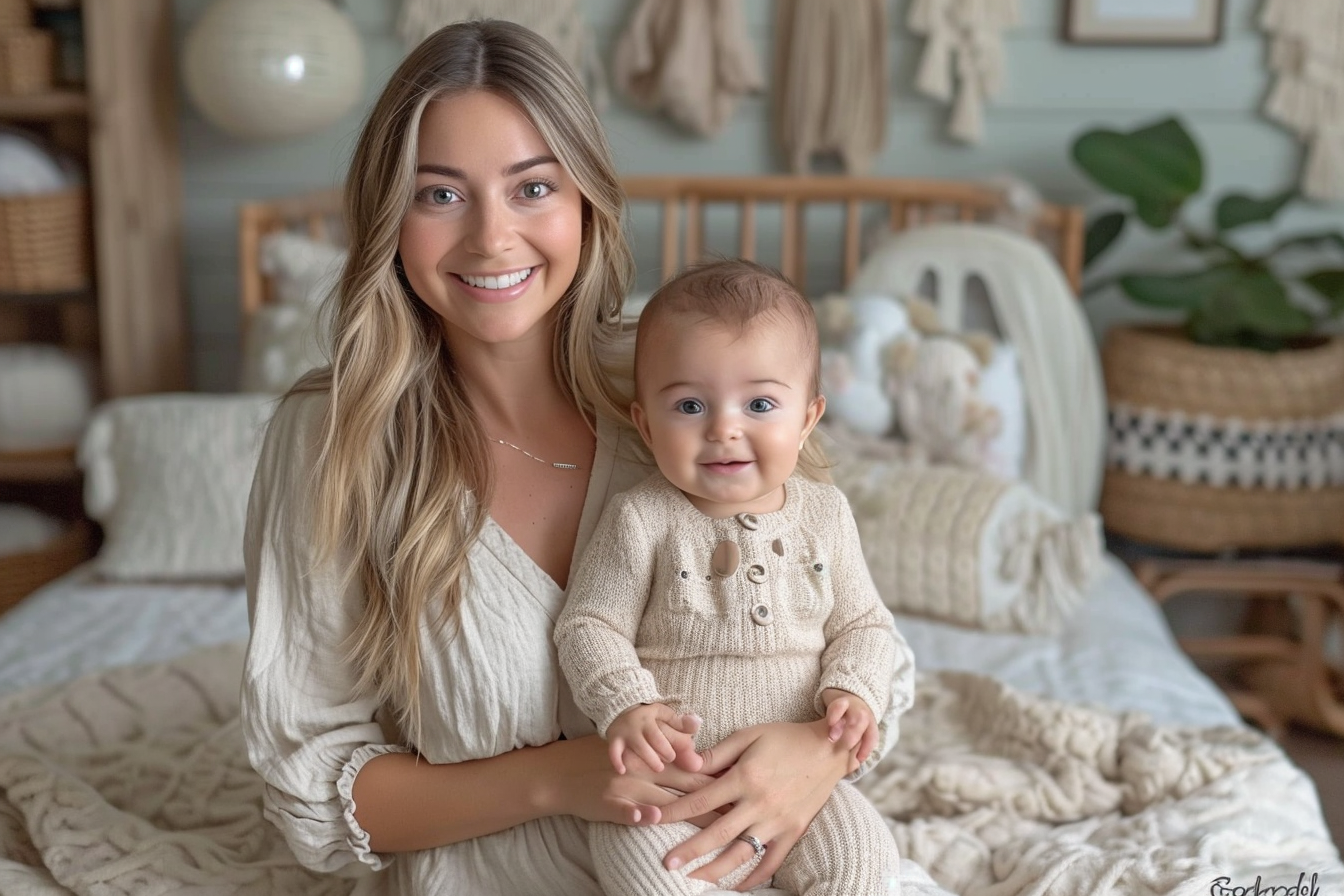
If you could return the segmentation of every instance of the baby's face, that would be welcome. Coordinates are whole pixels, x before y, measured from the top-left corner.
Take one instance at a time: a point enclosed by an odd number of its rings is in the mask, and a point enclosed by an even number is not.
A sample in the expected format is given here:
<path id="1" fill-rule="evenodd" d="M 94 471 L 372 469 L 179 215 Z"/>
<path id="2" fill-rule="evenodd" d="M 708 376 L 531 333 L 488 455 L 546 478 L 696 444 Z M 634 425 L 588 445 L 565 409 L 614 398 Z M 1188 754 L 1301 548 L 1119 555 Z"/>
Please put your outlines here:
<path id="1" fill-rule="evenodd" d="M 673 315 L 660 322 L 641 345 L 639 399 L 632 408 L 632 415 L 660 470 L 704 514 L 719 518 L 742 512 L 772 512 L 784 504 L 784 484 L 795 468 L 802 444 L 824 411 L 824 399 L 812 393 L 812 369 L 796 324 L 786 319 L 756 322 L 743 334 L 715 322 L 696 322 L 684 315 Z"/>

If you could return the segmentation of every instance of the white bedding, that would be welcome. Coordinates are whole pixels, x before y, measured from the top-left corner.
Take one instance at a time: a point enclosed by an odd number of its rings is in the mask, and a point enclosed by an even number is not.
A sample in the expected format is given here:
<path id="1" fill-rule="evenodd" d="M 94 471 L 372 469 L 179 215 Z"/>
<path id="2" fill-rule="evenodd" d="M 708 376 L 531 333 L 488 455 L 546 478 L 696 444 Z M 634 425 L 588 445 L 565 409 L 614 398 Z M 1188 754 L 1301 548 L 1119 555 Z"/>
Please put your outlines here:
<path id="1" fill-rule="evenodd" d="M 984 673 L 1022 690 L 1069 701 L 1103 704 L 1114 709 L 1145 711 L 1157 722 L 1204 725 L 1237 724 L 1237 715 L 1225 697 L 1178 649 L 1159 610 L 1117 559 L 1108 558 L 1106 571 L 1059 637 L 985 633 L 900 615 L 897 623 L 914 651 L 920 671 L 951 669 Z M 169 659 L 198 647 L 246 639 L 248 630 L 242 586 L 115 584 L 97 582 L 85 567 L 50 584 L 0 618 L 0 693 L 57 682 L 116 666 Z"/>

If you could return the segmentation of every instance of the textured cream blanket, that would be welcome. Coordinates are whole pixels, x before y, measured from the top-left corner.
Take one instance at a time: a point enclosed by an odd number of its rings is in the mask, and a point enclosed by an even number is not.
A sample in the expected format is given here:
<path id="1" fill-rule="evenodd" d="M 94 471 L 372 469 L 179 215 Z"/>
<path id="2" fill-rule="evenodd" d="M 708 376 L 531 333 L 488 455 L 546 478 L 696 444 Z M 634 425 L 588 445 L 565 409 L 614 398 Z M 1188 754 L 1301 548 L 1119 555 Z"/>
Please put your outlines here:
<path id="1" fill-rule="evenodd" d="M 1210 893 L 1220 877 L 1229 886 L 1296 884 L 1299 873 L 1318 874 L 1318 893 L 1344 893 L 1344 869 L 1326 833 L 1311 783 L 1262 737 L 1241 730 L 1154 728 L 1141 718 L 1028 697 L 977 675 L 942 673 L 921 678 L 916 705 L 903 720 L 900 747 L 863 781 L 866 792 L 889 816 L 903 856 L 921 864 L 950 892 L 990 896 L 1097 893 Z M 209 893 L 345 894 L 352 884 L 309 874 L 297 866 L 273 827 L 261 818 L 261 784 L 246 763 L 237 720 L 241 647 L 204 650 L 169 664 L 117 670 L 61 687 L 11 696 L 0 705 L 0 892 L 8 896 Z"/>

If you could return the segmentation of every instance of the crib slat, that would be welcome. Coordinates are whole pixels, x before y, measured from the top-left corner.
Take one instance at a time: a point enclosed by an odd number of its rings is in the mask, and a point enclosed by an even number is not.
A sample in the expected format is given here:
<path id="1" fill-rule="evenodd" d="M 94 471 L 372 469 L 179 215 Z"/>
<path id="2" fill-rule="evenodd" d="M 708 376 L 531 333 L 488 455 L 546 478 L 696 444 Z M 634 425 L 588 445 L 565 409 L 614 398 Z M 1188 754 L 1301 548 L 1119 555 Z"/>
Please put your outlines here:
<path id="1" fill-rule="evenodd" d="M 700 261 L 703 256 L 703 210 L 699 197 L 690 196 L 685 200 L 686 227 L 685 263 L 692 263 Z"/>
<path id="2" fill-rule="evenodd" d="M 756 260 L 756 218 L 757 204 L 755 200 L 744 200 L 741 204 L 741 209 L 739 231 L 739 254 L 744 258 L 750 260 Z"/>
<path id="3" fill-rule="evenodd" d="M 844 238 L 844 262 L 843 285 L 847 287 L 856 274 L 860 258 L 861 222 L 861 214 L 862 206 L 859 200 L 851 199 L 846 204 L 846 216 Z"/>
<path id="4" fill-rule="evenodd" d="M 662 244 L 661 276 L 664 281 L 671 278 L 679 268 L 678 256 L 679 216 L 680 198 L 676 196 L 671 196 L 663 202 Z"/>

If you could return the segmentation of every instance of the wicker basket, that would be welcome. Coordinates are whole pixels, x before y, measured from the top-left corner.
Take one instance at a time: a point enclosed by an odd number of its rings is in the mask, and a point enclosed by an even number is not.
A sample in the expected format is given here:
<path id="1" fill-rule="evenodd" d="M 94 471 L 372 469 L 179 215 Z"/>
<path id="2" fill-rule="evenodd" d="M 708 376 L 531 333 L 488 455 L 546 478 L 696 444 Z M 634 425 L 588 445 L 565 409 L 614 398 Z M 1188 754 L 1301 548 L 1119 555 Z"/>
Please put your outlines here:
<path id="1" fill-rule="evenodd" d="M 83 289 L 89 284 L 91 270 L 87 189 L 81 186 L 55 192 L 22 196 L 0 197 L 0 291 L 21 292 L 48 292 Z"/>
<path id="2" fill-rule="evenodd" d="M 29 0 L 0 0 L 0 31 L 5 31 L 30 28 L 32 22 L 32 13 Z"/>
<path id="3" fill-rule="evenodd" d="M 36 589 L 74 568 L 88 558 L 92 542 L 92 528 L 85 520 L 70 525 L 64 533 L 50 544 L 38 550 L 0 557 L 0 614 L 7 610 Z"/>
<path id="4" fill-rule="evenodd" d="M 52 87 L 55 69 L 55 42 L 53 34 L 46 30 L 29 28 L 0 30 L 0 95 L 24 95 L 44 92 Z"/>
<path id="5" fill-rule="evenodd" d="M 1103 365 L 1109 402 L 1161 413 L 1178 413 L 1188 420 L 1199 418 L 1260 422 L 1322 420 L 1344 411 L 1344 339 L 1323 340 L 1311 347 L 1273 353 L 1202 346 L 1191 343 L 1174 328 L 1116 327 L 1109 332 L 1103 350 Z M 1275 488 L 1213 485 L 1137 473 L 1112 464 L 1106 471 L 1100 509 L 1108 529 L 1138 541 L 1183 550 L 1211 552 L 1237 548 L 1279 548 L 1312 546 L 1344 540 L 1344 487 L 1336 483 L 1314 488 Z"/>

